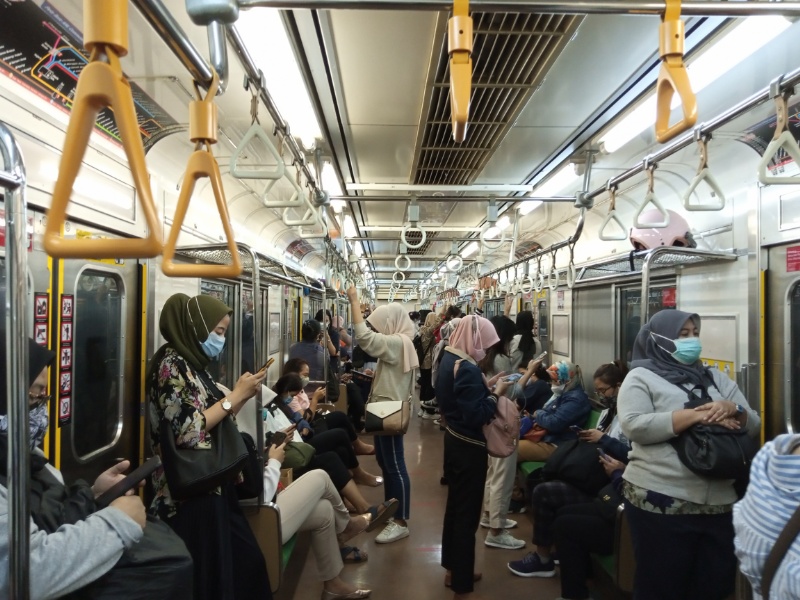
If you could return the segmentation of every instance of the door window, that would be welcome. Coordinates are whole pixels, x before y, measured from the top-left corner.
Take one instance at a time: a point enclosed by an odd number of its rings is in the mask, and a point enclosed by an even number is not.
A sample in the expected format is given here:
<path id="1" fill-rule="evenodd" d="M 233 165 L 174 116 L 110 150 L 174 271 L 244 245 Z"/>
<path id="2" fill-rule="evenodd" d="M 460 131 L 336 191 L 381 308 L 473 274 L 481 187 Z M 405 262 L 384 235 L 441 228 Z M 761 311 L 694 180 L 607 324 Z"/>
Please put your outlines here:
<path id="1" fill-rule="evenodd" d="M 641 326 L 642 305 L 641 292 L 641 287 L 619 290 L 619 318 L 618 323 L 620 356 L 624 358 L 629 365 L 631 361 L 634 343 Z M 652 285 L 649 291 L 649 317 L 664 309 L 676 309 L 676 284 L 661 285 Z"/>
<path id="2" fill-rule="evenodd" d="M 234 367 L 234 350 L 231 346 L 235 326 L 234 321 L 239 317 L 234 309 L 226 336 L 226 341 L 223 351 L 218 357 L 211 359 L 207 369 L 215 381 L 233 390 L 236 381 Z M 200 290 L 202 294 L 211 296 L 219 300 L 233 309 L 236 305 L 234 285 L 210 281 L 201 280 Z"/>
<path id="3" fill-rule="evenodd" d="M 792 414 L 795 415 L 800 414 L 800 409 L 798 409 L 798 403 L 800 403 L 800 283 L 794 285 L 789 296 L 790 324 L 789 346 L 789 363 L 787 367 L 790 383 L 790 387 Z M 793 427 L 798 431 L 798 425 L 796 417 Z"/>

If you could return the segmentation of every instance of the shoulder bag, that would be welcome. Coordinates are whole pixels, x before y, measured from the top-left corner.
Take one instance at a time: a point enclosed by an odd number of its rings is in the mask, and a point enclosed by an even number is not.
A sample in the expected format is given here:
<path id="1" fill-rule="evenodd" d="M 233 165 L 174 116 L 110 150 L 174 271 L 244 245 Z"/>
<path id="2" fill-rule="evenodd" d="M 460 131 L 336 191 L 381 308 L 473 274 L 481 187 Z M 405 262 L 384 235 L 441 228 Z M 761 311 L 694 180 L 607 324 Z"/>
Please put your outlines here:
<path id="1" fill-rule="evenodd" d="M 285 458 L 282 464 L 282 468 L 302 469 L 308 466 L 315 455 L 316 448 L 304 442 L 287 442 L 285 449 Z"/>
<path id="2" fill-rule="evenodd" d="M 518 445 L 520 425 L 520 415 L 516 404 L 506 396 L 499 396 L 497 403 L 496 412 L 491 421 L 482 428 L 486 441 L 487 451 L 490 456 L 498 458 L 505 458 L 515 453 Z"/>
<path id="3" fill-rule="evenodd" d="M 178 500 L 183 500 L 208 493 L 220 486 L 235 480 L 249 457 L 249 453 L 235 423 L 229 414 L 211 430 L 210 449 L 181 448 L 177 446 L 170 419 L 162 418 L 159 433 L 160 451 L 169 490 L 172 497 Z M 205 370 L 197 373 L 206 388 L 209 400 L 208 407 L 212 406 L 223 397 L 221 392 L 213 383 Z"/>
<path id="4" fill-rule="evenodd" d="M 407 399 L 402 400 L 380 395 L 374 393 L 374 384 L 369 394 L 365 407 L 365 419 L 364 432 L 376 435 L 402 435 L 407 432 L 410 420 L 411 406 L 413 397 L 414 373 L 412 369 L 410 376 L 410 386 Z M 379 362 L 373 383 L 379 381 L 383 363 Z"/>
<path id="5" fill-rule="evenodd" d="M 737 479 L 747 476 L 753 458 L 758 450 L 756 442 L 745 429 L 731 430 L 719 425 L 709 424 L 696 424 L 669 441 L 675 449 L 681 462 L 695 474 L 712 479 Z M 689 399 L 683 406 L 687 409 L 692 409 L 712 401 L 705 388 L 701 388 L 702 398 L 697 396 L 683 385 L 677 386 L 687 392 Z"/>
<path id="6" fill-rule="evenodd" d="M 547 460 L 543 468 L 543 475 L 546 480 L 558 480 L 563 481 L 590 495 L 596 494 L 610 481 L 600 463 L 597 450 L 598 444 L 577 439 L 571 439 L 558 444 L 557 448 Z"/>

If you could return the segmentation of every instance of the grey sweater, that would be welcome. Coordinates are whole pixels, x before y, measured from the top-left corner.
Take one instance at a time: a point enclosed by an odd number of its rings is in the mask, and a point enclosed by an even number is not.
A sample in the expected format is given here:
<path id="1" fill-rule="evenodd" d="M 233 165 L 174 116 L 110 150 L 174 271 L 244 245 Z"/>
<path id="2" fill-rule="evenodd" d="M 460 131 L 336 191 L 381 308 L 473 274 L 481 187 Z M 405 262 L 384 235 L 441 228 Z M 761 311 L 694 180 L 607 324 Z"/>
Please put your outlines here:
<path id="1" fill-rule="evenodd" d="M 109 571 L 117 562 L 125 549 L 129 548 L 141 539 L 143 532 L 142 528 L 124 513 L 116 508 L 108 507 L 73 525 L 64 525 L 51 535 L 39 529 L 31 519 L 30 526 L 30 596 L 32 600 L 43 600 L 60 597 L 91 583 Z M 8 579 L 9 551 L 8 538 L 9 522 L 7 489 L 0 485 L 0 566 L 0 598 L 8 598 Z"/>
<path id="2" fill-rule="evenodd" d="M 404 374 L 402 358 L 403 343 L 398 335 L 387 335 L 375 332 L 369 329 L 364 321 L 355 325 L 355 334 L 359 345 L 369 355 L 378 359 L 379 376 L 374 379 L 371 394 L 374 400 L 378 398 L 407 401 L 414 376 L 414 369 Z"/>
<path id="3" fill-rule="evenodd" d="M 684 466 L 669 441 L 675 437 L 672 424 L 672 412 L 683 409 L 687 399 L 687 392 L 645 368 L 635 368 L 626 377 L 620 389 L 618 400 L 618 415 L 623 433 L 632 443 L 632 450 L 629 454 L 630 461 L 623 475 L 624 479 L 640 487 L 676 498 L 700 504 L 713 505 L 731 504 L 737 499 L 731 480 L 713 480 L 699 476 Z M 760 416 L 749 407 L 745 398 L 731 379 L 714 368 L 711 372 L 718 390 L 711 385 L 707 391 L 714 400 L 730 400 L 745 407 L 748 413 L 746 429 L 754 437 L 760 430 Z"/>

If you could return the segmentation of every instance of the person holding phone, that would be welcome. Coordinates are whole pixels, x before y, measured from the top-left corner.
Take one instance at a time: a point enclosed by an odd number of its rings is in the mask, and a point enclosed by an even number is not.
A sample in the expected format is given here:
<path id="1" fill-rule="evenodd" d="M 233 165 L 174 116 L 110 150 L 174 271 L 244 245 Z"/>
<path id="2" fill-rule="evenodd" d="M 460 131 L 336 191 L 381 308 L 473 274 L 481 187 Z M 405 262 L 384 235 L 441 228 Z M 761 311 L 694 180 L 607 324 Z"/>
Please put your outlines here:
<path id="1" fill-rule="evenodd" d="M 543 363 L 547 355 L 543 353 L 529 361 L 521 378 L 518 380 L 517 385 L 521 392 L 517 394 L 516 400 L 522 411 L 531 414 L 542 408 L 547 401 L 552 397 L 552 393 L 550 383 L 550 377 Z"/>

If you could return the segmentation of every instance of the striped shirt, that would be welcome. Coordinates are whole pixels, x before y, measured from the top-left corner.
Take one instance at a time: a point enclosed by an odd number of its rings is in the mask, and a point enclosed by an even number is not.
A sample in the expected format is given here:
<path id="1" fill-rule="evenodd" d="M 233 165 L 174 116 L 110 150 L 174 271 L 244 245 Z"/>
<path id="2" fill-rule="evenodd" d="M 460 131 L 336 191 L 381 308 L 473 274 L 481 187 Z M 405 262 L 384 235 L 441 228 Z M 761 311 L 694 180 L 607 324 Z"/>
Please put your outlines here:
<path id="1" fill-rule="evenodd" d="M 750 474 L 750 482 L 745 497 L 734 506 L 735 547 L 742 573 L 749 579 L 757 595 L 761 597 L 761 581 L 765 562 L 772 547 L 789 519 L 800 504 L 800 455 L 793 455 L 792 451 L 800 446 L 800 435 L 785 434 L 777 437 L 762 448 L 754 459 Z M 774 577 L 769 599 L 781 600 L 800 599 L 800 536 L 793 543 Z"/>

